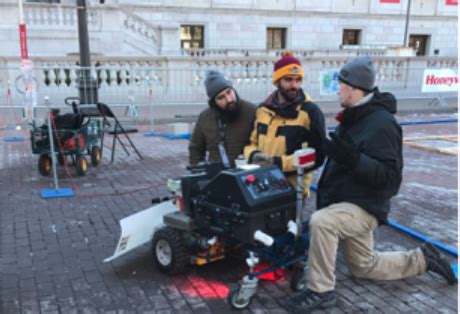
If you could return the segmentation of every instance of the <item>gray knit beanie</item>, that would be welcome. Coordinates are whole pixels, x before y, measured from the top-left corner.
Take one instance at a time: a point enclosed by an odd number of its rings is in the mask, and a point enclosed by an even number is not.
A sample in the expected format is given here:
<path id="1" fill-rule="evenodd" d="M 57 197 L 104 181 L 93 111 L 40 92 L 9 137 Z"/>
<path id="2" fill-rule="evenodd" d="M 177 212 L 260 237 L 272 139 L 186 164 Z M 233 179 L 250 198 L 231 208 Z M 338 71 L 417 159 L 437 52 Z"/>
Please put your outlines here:
<path id="1" fill-rule="evenodd" d="M 209 100 L 213 100 L 215 96 L 223 90 L 228 87 L 232 87 L 232 82 L 228 80 L 219 72 L 215 70 L 208 70 L 206 73 L 205 81 L 204 82 Z"/>
<path id="2" fill-rule="evenodd" d="M 358 56 L 348 61 L 341 69 L 339 73 L 339 80 L 348 85 L 370 92 L 373 90 L 375 81 L 376 72 L 372 62 L 371 58 L 367 56 Z"/>

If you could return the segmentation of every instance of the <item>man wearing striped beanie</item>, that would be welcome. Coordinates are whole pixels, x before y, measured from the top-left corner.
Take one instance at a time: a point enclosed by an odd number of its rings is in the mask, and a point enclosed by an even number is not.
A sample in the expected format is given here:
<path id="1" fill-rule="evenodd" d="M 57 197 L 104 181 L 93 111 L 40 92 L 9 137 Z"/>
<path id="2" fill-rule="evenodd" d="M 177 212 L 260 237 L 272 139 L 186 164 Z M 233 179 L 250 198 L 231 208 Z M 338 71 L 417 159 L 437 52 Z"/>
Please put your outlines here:
<path id="1" fill-rule="evenodd" d="M 305 94 L 301 87 L 304 76 L 304 70 L 299 60 L 292 55 L 292 53 L 287 52 L 275 63 L 272 81 L 277 88 L 257 109 L 254 127 L 250 137 L 250 144 L 244 148 L 244 154 L 249 163 L 263 165 L 276 165 L 283 171 L 290 182 L 296 187 L 296 168 L 294 164 L 294 152 L 302 147 L 304 143 L 316 150 L 316 161 L 313 167 L 305 172 L 303 183 L 303 196 L 308 196 L 312 178 L 311 171 L 321 166 L 324 160 L 324 156 L 322 148 L 322 143 L 325 136 L 325 123 L 323 114 L 317 105 L 311 101 L 311 97 Z"/>

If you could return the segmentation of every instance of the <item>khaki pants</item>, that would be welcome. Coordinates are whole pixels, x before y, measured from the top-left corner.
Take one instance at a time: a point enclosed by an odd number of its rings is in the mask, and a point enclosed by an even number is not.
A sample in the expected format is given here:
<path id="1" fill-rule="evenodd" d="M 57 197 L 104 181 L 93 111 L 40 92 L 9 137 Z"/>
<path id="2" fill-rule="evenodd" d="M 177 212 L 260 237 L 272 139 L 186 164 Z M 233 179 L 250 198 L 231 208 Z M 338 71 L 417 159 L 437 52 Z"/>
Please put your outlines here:
<path id="1" fill-rule="evenodd" d="M 312 216 L 309 223 L 310 233 L 310 244 L 308 256 L 308 288 L 317 292 L 325 292 L 335 289 L 335 265 L 339 239 L 344 245 L 344 258 L 353 277 L 383 280 L 394 280 L 421 274 L 426 272 L 426 264 L 422 251 L 418 249 L 408 251 L 388 252 L 374 252 L 373 247 L 373 231 L 379 226 L 376 218 L 358 206 L 350 203 L 337 203 L 317 211 Z"/>

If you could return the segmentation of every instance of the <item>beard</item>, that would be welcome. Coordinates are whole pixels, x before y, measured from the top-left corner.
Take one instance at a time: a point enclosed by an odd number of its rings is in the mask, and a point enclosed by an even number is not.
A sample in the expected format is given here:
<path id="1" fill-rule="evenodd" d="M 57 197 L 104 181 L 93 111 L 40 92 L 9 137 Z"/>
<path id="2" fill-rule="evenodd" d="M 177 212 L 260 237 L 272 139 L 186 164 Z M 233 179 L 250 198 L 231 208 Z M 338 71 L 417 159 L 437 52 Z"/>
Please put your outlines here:
<path id="1" fill-rule="evenodd" d="M 234 102 L 231 102 L 227 104 L 226 105 L 224 110 L 227 111 L 231 111 L 229 112 L 237 110 L 237 105 L 236 101 L 232 101 Z"/>
<path id="2" fill-rule="evenodd" d="M 223 109 L 219 108 L 216 104 L 215 108 L 216 108 L 218 112 L 220 117 L 224 123 L 229 123 L 235 121 L 238 117 L 240 113 L 240 106 L 238 100 L 237 101 L 229 103 L 225 106 L 225 109 Z"/>
<path id="3" fill-rule="evenodd" d="M 280 84 L 278 87 L 279 91 L 283 97 L 284 97 L 287 102 L 294 102 L 297 98 L 299 94 L 299 89 L 297 88 L 284 89 Z"/>

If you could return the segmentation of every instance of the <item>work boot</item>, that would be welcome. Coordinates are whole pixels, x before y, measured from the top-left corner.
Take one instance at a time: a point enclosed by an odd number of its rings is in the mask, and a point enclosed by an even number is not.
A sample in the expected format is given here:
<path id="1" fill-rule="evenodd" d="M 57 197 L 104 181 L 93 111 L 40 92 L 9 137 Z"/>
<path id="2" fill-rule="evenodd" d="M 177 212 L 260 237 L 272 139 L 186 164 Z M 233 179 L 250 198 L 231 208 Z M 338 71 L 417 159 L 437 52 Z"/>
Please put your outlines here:
<path id="1" fill-rule="evenodd" d="M 421 248 L 425 259 L 426 265 L 426 269 L 428 272 L 432 272 L 440 275 L 445 278 L 449 285 L 454 285 L 457 281 L 455 275 L 451 266 L 446 259 L 443 258 L 433 244 L 426 242 Z"/>
<path id="2" fill-rule="evenodd" d="M 309 313 L 315 310 L 328 308 L 336 305 L 337 301 L 336 295 L 334 290 L 322 293 L 320 293 L 307 289 L 306 291 L 299 294 L 295 296 L 288 300 L 287 305 L 293 313 Z"/>

